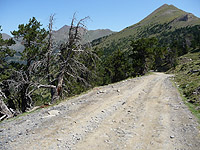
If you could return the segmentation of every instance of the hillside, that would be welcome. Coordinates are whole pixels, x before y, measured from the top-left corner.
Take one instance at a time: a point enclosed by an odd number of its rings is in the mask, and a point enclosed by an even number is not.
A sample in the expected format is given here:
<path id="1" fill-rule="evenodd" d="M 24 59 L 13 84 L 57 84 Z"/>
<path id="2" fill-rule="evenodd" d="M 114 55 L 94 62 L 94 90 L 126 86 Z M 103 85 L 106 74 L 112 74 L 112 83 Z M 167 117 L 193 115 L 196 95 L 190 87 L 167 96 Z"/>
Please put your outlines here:
<path id="1" fill-rule="evenodd" d="M 12 49 L 16 51 L 17 53 L 13 56 L 15 57 L 9 57 L 8 60 L 9 62 L 13 61 L 18 62 L 20 60 L 20 56 L 19 52 L 22 52 L 24 49 L 25 48 L 24 45 L 21 44 L 21 40 L 17 39 L 19 40 L 14 39 L 15 43 L 14 45 L 10 46 L 10 49 Z M 2 33 L 2 38 L 5 40 L 12 38 L 11 36 L 5 33 Z"/>
<path id="2" fill-rule="evenodd" d="M 82 33 L 83 37 L 82 41 L 83 43 L 87 43 L 99 38 L 110 35 L 110 34 L 114 33 L 114 32 L 108 29 L 102 29 L 92 30 L 88 30 L 81 28 L 80 31 Z M 68 34 L 70 26 L 66 25 L 64 26 L 58 30 L 53 32 L 53 35 L 56 42 L 59 43 L 65 41 L 67 38 L 68 40 Z"/>
<path id="3" fill-rule="evenodd" d="M 116 32 L 114 32 L 109 29 L 98 29 L 96 30 L 88 30 L 84 36 L 84 41 L 87 42 L 91 42 L 96 39 L 98 39 L 102 37 L 103 37 L 113 34 L 114 33 Z"/>
<path id="4" fill-rule="evenodd" d="M 103 29 L 91 30 L 79 29 L 82 31 L 80 31 L 83 35 L 83 43 L 91 42 L 92 41 L 99 38 L 110 35 L 115 32 L 108 29 Z M 55 42 L 59 44 L 66 40 L 67 40 L 68 36 L 68 34 L 70 26 L 66 25 L 63 26 L 63 27 L 58 30 L 53 32 L 53 35 Z M 24 47 L 21 43 L 21 40 L 19 40 L 21 39 L 15 40 L 16 44 L 10 47 L 13 49 L 17 51 L 18 52 L 19 52 L 23 51 Z M 12 37 L 5 33 L 2 33 L 2 35 L 3 39 L 7 39 L 12 38 Z"/>
<path id="5" fill-rule="evenodd" d="M 111 51 L 111 52 L 118 48 L 123 49 L 129 48 L 130 42 L 135 39 L 136 40 L 140 38 L 157 37 L 158 37 L 162 34 L 168 32 L 175 32 L 175 30 L 180 29 L 186 27 L 192 27 L 196 25 L 200 25 L 200 19 L 192 14 L 179 9 L 172 5 L 168 5 L 166 4 L 157 9 L 141 21 L 138 23 L 128 27 L 117 33 L 111 35 L 107 37 L 96 40 L 93 43 L 93 45 L 100 47 L 98 48 L 102 48 L 106 51 Z"/>
<path id="6" fill-rule="evenodd" d="M 177 64 L 176 68 L 170 70 L 167 72 L 175 74 L 174 81 L 179 89 L 180 89 L 180 91 L 186 99 L 185 99 L 186 104 L 188 104 L 192 112 L 197 115 L 197 116 L 200 120 L 200 105 L 199 107 L 200 101 L 200 50 L 198 49 L 192 51 L 191 52 L 180 57 L 179 56 L 178 62 L 178 66 Z"/>
<path id="7" fill-rule="evenodd" d="M 110 35 L 110 34 L 114 33 L 114 32 L 108 29 L 103 29 L 91 30 L 79 29 L 82 31 L 79 31 L 83 34 L 83 38 L 82 40 L 83 44 L 87 43 L 99 38 Z M 55 43 L 60 44 L 68 39 L 68 34 L 70 26 L 64 25 L 66 26 L 64 26 L 58 30 L 53 32 L 53 38 Z M 17 43 L 9 47 L 17 52 L 14 57 L 10 58 L 9 57 L 9 61 L 19 61 L 20 55 L 18 52 L 22 52 L 24 49 L 25 48 L 23 44 L 22 43 L 21 45 L 22 41 L 21 39 L 14 39 L 15 43 Z M 12 38 L 12 37 L 5 33 L 2 33 L 2 38 L 4 39 L 8 39 Z"/>
<path id="8" fill-rule="evenodd" d="M 24 49 L 24 47 L 21 43 L 22 40 L 20 39 L 14 39 L 14 40 L 16 44 L 15 44 L 9 47 L 12 49 L 16 50 L 18 52 L 22 52 Z M 4 40 L 12 38 L 11 36 L 5 33 L 2 33 L 2 37 Z"/>

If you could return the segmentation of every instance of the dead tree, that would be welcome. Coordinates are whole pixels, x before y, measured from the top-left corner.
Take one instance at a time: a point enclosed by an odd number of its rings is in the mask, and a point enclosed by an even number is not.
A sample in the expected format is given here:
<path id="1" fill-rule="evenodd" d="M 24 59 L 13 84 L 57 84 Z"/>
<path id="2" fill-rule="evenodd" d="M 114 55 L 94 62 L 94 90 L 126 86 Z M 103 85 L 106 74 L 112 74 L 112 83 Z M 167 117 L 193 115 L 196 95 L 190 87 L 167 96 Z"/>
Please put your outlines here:
<path id="1" fill-rule="evenodd" d="M 53 77 L 51 69 L 52 64 L 54 60 L 53 60 L 54 58 L 53 57 L 56 44 L 54 43 L 53 32 L 53 28 L 54 18 L 55 14 L 52 14 L 49 19 L 48 32 L 49 32 L 48 34 L 47 47 L 47 51 L 45 55 L 45 58 L 43 64 L 44 64 L 46 69 L 47 79 L 48 85 L 51 85 L 52 83 L 52 79 Z M 46 86 L 46 88 L 50 88 L 51 96 L 52 98 L 53 96 L 54 91 L 53 93 L 54 90 L 55 92 L 55 86 Z M 44 85 L 42 86 L 39 87 L 44 87 L 45 89 Z"/>
<path id="2" fill-rule="evenodd" d="M 16 52 L 8 47 L 15 43 L 13 39 L 5 40 L 2 38 L 2 34 L 0 32 L 0 120 L 14 116 L 13 115 L 12 113 L 5 104 L 4 102 L 5 98 L 7 101 L 7 98 L 4 92 L 2 86 L 3 88 L 3 83 L 2 83 L 7 77 L 9 73 L 6 71 L 12 66 L 7 62 L 7 58 L 10 57 L 12 57 L 15 53 Z M 0 27 L 0 31 L 2 31 L 1 29 L 1 25 Z"/>
<path id="3" fill-rule="evenodd" d="M 50 17 L 49 28 L 49 34 L 47 37 L 47 45 L 45 54 L 39 59 L 34 61 L 33 60 L 28 69 L 28 76 L 25 71 L 13 70 L 13 79 L 7 80 L 11 89 L 15 89 L 16 93 L 23 90 L 23 94 L 23 98 L 26 102 L 22 103 L 22 111 L 26 111 L 27 108 L 31 107 L 32 101 L 32 96 L 34 92 L 38 89 L 43 88 L 51 89 L 51 103 L 55 103 L 57 99 L 59 99 L 63 94 L 68 92 L 66 83 L 69 84 L 78 80 L 88 86 L 88 81 L 84 78 L 83 74 L 89 74 L 89 70 L 84 62 L 87 56 L 88 57 L 94 58 L 92 62 L 93 64 L 95 61 L 95 56 L 91 49 L 83 46 L 81 41 L 83 36 L 81 30 L 84 30 L 85 28 L 84 22 L 88 17 L 82 19 L 75 24 L 76 19 L 74 14 L 71 24 L 68 35 L 68 40 L 61 45 L 57 47 L 54 45 L 53 40 L 52 28 L 53 22 L 53 16 Z M 31 80 L 27 77 L 29 76 L 33 77 Z M 22 88 L 26 86 L 26 91 Z"/>
<path id="4" fill-rule="evenodd" d="M 13 116 L 13 114 L 12 113 L 5 104 L 3 100 L 4 99 L 6 99 L 6 96 L 5 95 L 1 90 L 0 88 L 0 121 L 6 118 L 14 117 Z"/>
<path id="5" fill-rule="evenodd" d="M 48 31 L 49 29 L 48 40 L 47 49 L 46 58 L 45 63 L 46 61 L 46 68 L 47 78 L 49 85 L 51 82 L 51 77 L 50 68 L 51 62 L 51 58 L 53 51 L 54 46 L 53 43 L 54 45 L 53 40 L 53 23 L 55 14 L 54 14 L 50 16 L 49 20 Z"/>
<path id="6" fill-rule="evenodd" d="M 57 53 L 58 68 L 59 68 L 58 72 L 56 74 L 55 83 L 56 89 L 54 89 L 52 98 L 51 102 L 54 103 L 58 98 L 62 96 L 63 92 L 68 92 L 62 87 L 65 87 L 65 82 L 70 83 L 69 77 L 70 79 L 70 77 L 75 80 L 77 79 L 81 81 L 87 85 L 87 81 L 80 75 L 89 71 L 88 69 L 83 62 L 81 58 L 81 57 L 85 57 L 89 55 L 94 55 L 91 50 L 89 50 L 83 46 L 81 42 L 83 36 L 79 29 L 85 29 L 85 25 L 84 24 L 85 20 L 89 18 L 90 17 L 86 17 L 80 20 L 75 24 L 76 21 L 75 14 L 74 14 L 69 31 L 68 35 L 68 39 L 65 43 L 61 44 L 59 49 L 60 49 L 59 53 Z"/>
<path id="7" fill-rule="evenodd" d="M 15 98 L 16 100 L 17 98 L 19 107 L 22 112 L 24 112 L 32 107 L 32 98 L 29 92 L 31 89 L 33 85 L 32 81 L 29 79 L 27 74 L 26 71 L 22 70 L 17 70 L 11 69 L 13 70 L 9 70 L 12 72 L 12 76 L 10 78 L 5 81 L 9 87 L 9 90 Z M 31 71 L 28 72 L 31 73 Z"/>

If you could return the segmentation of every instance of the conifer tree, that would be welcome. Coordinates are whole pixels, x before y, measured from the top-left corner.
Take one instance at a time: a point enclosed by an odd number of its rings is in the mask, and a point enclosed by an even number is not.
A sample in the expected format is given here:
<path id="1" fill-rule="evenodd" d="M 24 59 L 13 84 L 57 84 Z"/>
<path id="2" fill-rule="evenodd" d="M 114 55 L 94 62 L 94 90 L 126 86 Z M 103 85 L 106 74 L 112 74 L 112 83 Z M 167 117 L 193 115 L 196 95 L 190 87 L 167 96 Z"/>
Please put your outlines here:
<path id="1" fill-rule="evenodd" d="M 11 67 L 11 65 L 5 60 L 9 57 L 13 56 L 15 52 L 8 47 L 15 43 L 13 39 L 4 40 L 2 37 L 2 34 L 0 33 L 0 116 L 1 120 L 7 117 L 8 118 L 13 116 L 13 114 L 12 113 L 4 102 L 5 98 L 6 100 L 7 98 L 4 91 L 2 89 L 4 85 L 3 82 L 5 80 L 10 76 L 9 70 Z M 0 31 L 1 31 L 1 25 L 0 27 Z"/>
<path id="2" fill-rule="evenodd" d="M 20 94 L 19 102 L 21 102 L 21 104 L 20 108 L 22 112 L 24 112 L 29 108 L 31 108 L 32 104 L 32 100 L 30 92 L 34 83 L 33 81 L 35 77 L 32 73 L 34 72 L 34 68 L 33 64 L 43 57 L 44 52 L 42 48 L 45 41 L 44 40 L 46 37 L 48 33 L 47 32 L 44 28 L 41 29 L 42 24 L 41 23 L 37 21 L 35 17 L 31 18 L 33 19 L 30 19 L 28 24 L 21 24 L 18 26 L 18 30 L 16 31 L 11 32 L 15 39 L 21 38 L 22 42 L 25 47 L 24 51 L 21 54 L 21 60 L 25 61 L 24 62 L 24 66 L 19 69 L 21 70 L 15 70 L 13 73 L 13 80 L 12 80 L 10 85 L 12 85 L 16 87 L 16 92 Z"/>

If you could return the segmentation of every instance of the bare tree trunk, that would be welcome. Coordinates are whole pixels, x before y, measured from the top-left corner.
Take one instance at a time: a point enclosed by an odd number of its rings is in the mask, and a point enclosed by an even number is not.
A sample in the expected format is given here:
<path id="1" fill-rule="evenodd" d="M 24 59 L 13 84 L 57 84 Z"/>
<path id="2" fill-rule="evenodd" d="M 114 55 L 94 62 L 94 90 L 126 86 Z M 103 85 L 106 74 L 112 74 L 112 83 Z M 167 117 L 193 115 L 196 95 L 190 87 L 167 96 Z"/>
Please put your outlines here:
<path id="1" fill-rule="evenodd" d="M 55 103 L 57 99 L 59 99 L 61 95 L 62 96 L 64 90 L 63 89 L 64 85 L 65 87 L 64 83 L 63 85 L 64 79 L 68 80 L 67 78 L 68 76 L 74 78 L 74 79 L 79 78 L 80 80 L 80 72 L 83 72 L 87 70 L 87 69 L 83 63 L 79 60 L 80 58 L 80 53 L 85 53 L 86 55 L 85 49 L 83 49 L 83 47 L 81 43 L 81 40 L 82 36 L 79 29 L 85 27 L 84 24 L 84 19 L 85 21 L 88 17 L 81 19 L 75 26 L 74 22 L 76 21 L 75 14 L 74 14 L 69 31 L 68 36 L 68 40 L 62 44 L 60 46 L 60 51 L 57 55 L 59 59 L 58 60 L 58 64 L 59 64 L 58 68 L 58 72 L 55 73 L 57 74 L 53 84 L 54 85 L 57 87 L 52 90 L 52 96 L 51 103 Z M 51 31 L 51 26 L 50 26 L 49 30 Z M 49 43 L 51 43 L 51 41 L 49 38 Z M 51 25 L 51 20 L 50 19 L 50 23 Z M 51 38 L 51 35 L 48 37 Z"/>
<path id="2" fill-rule="evenodd" d="M 3 100 L 4 97 L 5 99 L 5 96 L 1 90 L 0 91 L 0 112 L 2 115 L 6 115 L 8 119 L 9 118 L 14 116 L 13 115 L 6 105 L 5 104 Z M 4 118 L 5 117 L 1 118 L 4 119 Z"/>
<path id="3" fill-rule="evenodd" d="M 50 67 L 51 57 L 53 49 L 53 23 L 55 14 L 54 14 L 50 16 L 49 21 L 49 27 L 48 25 L 49 33 L 48 43 L 48 47 L 47 50 L 48 48 L 47 57 L 47 63 L 46 70 L 48 75 L 47 80 L 48 80 L 48 84 L 51 84 L 51 80 Z M 54 100 L 55 98 L 56 100 L 57 95 L 54 95 L 56 91 L 54 88 L 50 88 L 51 97 L 51 101 L 53 104 Z"/>
<path id="4" fill-rule="evenodd" d="M 21 106 L 21 110 L 22 112 L 26 112 L 28 108 L 29 110 L 31 108 L 32 100 L 30 96 L 28 96 L 27 90 L 29 85 L 24 85 L 24 86 L 21 91 L 21 100 L 22 98 Z"/>
<path id="5" fill-rule="evenodd" d="M 64 74 L 63 72 L 59 75 L 58 79 L 58 83 L 56 87 L 57 88 L 54 88 L 52 92 L 52 96 L 51 103 L 55 103 L 57 99 L 58 100 L 59 99 L 62 91 L 63 82 Z"/>
<path id="6" fill-rule="evenodd" d="M 47 57 L 47 65 L 46 69 L 48 77 L 48 81 L 50 85 L 51 80 L 50 82 L 50 65 L 52 52 L 53 46 L 53 36 L 52 38 L 53 32 L 53 25 L 54 15 L 51 15 L 49 21 L 49 27 L 48 25 L 49 33 L 48 42 L 48 46 L 47 50 L 48 48 Z"/>

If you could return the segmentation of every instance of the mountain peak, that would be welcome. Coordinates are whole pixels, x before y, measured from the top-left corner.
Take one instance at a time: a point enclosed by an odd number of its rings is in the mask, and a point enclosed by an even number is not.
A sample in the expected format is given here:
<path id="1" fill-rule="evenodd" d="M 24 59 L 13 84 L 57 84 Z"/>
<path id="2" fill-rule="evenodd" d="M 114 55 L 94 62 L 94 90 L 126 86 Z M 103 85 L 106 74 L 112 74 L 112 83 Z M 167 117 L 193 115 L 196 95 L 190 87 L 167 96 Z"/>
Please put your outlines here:
<path id="1" fill-rule="evenodd" d="M 172 7 L 171 8 L 173 7 L 176 8 L 174 5 L 170 4 L 163 4 L 163 5 L 158 8 Z"/>
<path id="2" fill-rule="evenodd" d="M 158 8 L 168 7 L 170 5 L 166 4 L 163 4 L 163 5 Z"/>
<path id="3" fill-rule="evenodd" d="M 157 9 L 157 10 L 160 9 L 167 9 L 165 8 L 170 9 L 170 8 L 173 9 L 171 8 L 177 9 L 178 9 L 178 8 L 171 4 L 170 5 L 168 4 L 164 4 Z"/>
<path id="4" fill-rule="evenodd" d="M 163 5 L 157 9 L 151 14 L 149 15 L 153 15 L 158 14 L 156 15 L 168 14 L 176 12 L 184 12 L 173 5 L 163 4 L 165 5 Z"/>
<path id="5" fill-rule="evenodd" d="M 143 24 L 147 24 L 152 23 L 150 24 L 154 23 L 153 24 L 159 23 L 160 24 L 169 22 L 175 19 L 180 17 L 185 14 L 187 13 L 185 12 L 184 11 L 179 9 L 173 5 L 164 4 L 163 6 L 162 4 L 162 6 L 158 8 L 145 18 L 139 23 Z"/>
<path id="6" fill-rule="evenodd" d="M 200 19 L 192 14 L 184 11 L 172 5 L 165 4 L 158 8 L 149 15 L 139 22 L 126 28 L 119 32 L 110 36 L 104 40 L 104 41 L 99 44 L 99 47 L 108 47 L 114 40 L 116 44 L 118 46 L 117 44 L 122 45 L 121 47 L 126 47 L 128 45 L 125 41 L 124 39 L 127 39 L 127 41 L 131 41 L 133 39 L 135 40 L 144 37 L 144 38 L 156 36 L 160 35 L 162 33 L 167 32 L 186 27 L 190 26 L 191 27 L 196 25 L 200 25 Z M 119 41 L 118 44 L 116 41 Z M 123 44 L 120 43 L 125 43 Z"/>

